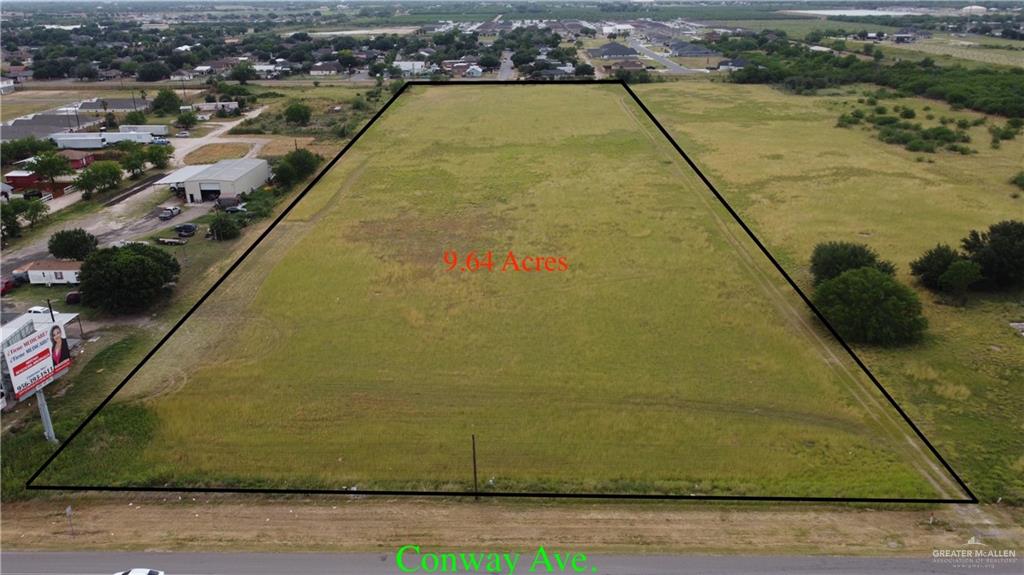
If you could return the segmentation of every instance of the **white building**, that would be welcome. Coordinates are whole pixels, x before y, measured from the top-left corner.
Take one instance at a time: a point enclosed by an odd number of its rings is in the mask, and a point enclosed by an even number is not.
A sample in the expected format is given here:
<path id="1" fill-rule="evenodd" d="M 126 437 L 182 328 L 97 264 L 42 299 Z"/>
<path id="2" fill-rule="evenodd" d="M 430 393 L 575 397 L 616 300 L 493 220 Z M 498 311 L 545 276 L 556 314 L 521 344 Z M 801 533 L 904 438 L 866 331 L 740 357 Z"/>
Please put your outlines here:
<path id="1" fill-rule="evenodd" d="M 476 65 L 471 65 L 466 69 L 465 73 L 465 77 L 478 78 L 482 76 L 483 72 L 482 68 Z"/>
<path id="2" fill-rule="evenodd" d="M 211 112 L 215 112 L 220 110 L 229 111 L 233 111 L 238 109 L 239 105 L 237 101 L 225 101 L 223 102 L 203 102 L 192 105 L 192 109 L 196 111 Z"/>
<path id="3" fill-rule="evenodd" d="M 186 201 L 190 203 L 198 203 L 215 200 L 222 197 L 231 198 L 254 191 L 266 183 L 270 178 L 270 167 L 265 159 L 247 159 L 223 160 L 214 164 L 197 165 L 187 166 L 172 173 L 157 181 L 154 185 L 168 185 L 172 191 L 183 194 Z"/>

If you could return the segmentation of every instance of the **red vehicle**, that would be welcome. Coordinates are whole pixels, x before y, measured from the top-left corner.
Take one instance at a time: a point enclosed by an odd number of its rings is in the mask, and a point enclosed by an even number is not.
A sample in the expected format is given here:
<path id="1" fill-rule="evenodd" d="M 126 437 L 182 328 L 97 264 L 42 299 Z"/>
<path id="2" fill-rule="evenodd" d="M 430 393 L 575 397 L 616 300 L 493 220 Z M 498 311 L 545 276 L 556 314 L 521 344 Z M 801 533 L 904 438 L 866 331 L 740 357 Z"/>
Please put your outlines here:
<path id="1" fill-rule="evenodd" d="M 16 286 L 15 282 L 11 279 L 3 279 L 0 285 L 0 295 L 5 295 L 14 289 Z"/>

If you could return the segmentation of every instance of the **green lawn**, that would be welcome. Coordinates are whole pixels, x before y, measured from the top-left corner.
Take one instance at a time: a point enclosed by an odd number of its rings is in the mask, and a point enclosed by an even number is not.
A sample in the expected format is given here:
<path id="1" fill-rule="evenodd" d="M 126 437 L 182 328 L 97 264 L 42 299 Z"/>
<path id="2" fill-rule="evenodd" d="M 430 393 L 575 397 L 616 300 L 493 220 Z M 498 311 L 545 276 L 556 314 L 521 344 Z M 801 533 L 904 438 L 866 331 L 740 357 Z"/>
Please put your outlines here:
<path id="1" fill-rule="evenodd" d="M 1003 219 L 1024 219 L 1024 199 L 1015 198 L 1010 178 L 1020 170 L 1024 140 L 1004 141 L 1000 150 L 990 149 L 987 124 L 969 129 L 976 155 L 914 153 L 879 141 L 867 128 L 835 129 L 837 115 L 856 108 L 863 87 L 845 88 L 830 96 L 795 96 L 767 87 L 702 82 L 638 86 L 638 93 L 791 273 L 809 291 L 808 259 L 815 243 L 832 239 L 865 242 L 899 266 L 898 279 L 913 286 L 908 263 L 939 242 L 955 245 L 970 229 L 982 229 Z M 930 325 L 928 338 L 920 345 L 888 351 L 867 347 L 859 350 L 869 366 L 981 498 L 1024 501 L 1024 441 L 1020 425 L 1024 405 L 1019 386 L 1024 379 L 1024 357 L 1020 339 L 1007 323 L 1024 319 L 1024 293 L 974 296 L 965 309 L 939 304 L 935 296 L 919 288 Z M 979 114 L 965 110 L 953 111 L 941 102 L 916 98 L 878 101 L 891 110 L 896 103 L 916 109 L 918 123 L 936 125 L 925 116 L 975 119 Z M 989 123 L 1004 124 L 1006 119 L 991 117 Z"/>
<path id="2" fill-rule="evenodd" d="M 470 436 L 476 434 L 484 490 L 581 491 L 860 497 L 959 497 L 939 475 L 873 389 L 811 321 L 803 307 L 618 86 L 415 88 L 388 112 L 138 374 L 111 406 L 145 410 L 96 419 L 40 479 L 44 483 L 147 485 L 340 487 L 461 490 L 471 488 Z M 442 251 L 493 250 L 498 269 L 506 255 L 565 257 L 570 269 L 555 273 L 446 272 Z M 89 455 L 119 449 L 115 465 Z M 140 443 L 129 426 L 150 439 Z"/>

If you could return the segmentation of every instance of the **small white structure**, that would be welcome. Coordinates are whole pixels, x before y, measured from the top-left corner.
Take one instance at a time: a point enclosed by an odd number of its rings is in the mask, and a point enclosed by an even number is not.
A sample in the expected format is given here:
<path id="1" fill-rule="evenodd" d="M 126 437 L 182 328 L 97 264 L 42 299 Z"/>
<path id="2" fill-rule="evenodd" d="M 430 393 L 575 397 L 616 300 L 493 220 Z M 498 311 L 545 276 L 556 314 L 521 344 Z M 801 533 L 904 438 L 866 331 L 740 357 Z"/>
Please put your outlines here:
<path id="1" fill-rule="evenodd" d="M 55 142 L 59 149 L 101 149 L 121 141 L 134 141 L 143 144 L 151 144 L 153 139 L 153 134 L 146 132 L 96 132 L 64 133 L 52 133 L 48 137 Z"/>
<path id="2" fill-rule="evenodd" d="M 169 134 L 169 129 L 167 125 L 119 125 L 119 132 L 140 132 L 149 133 L 153 135 L 158 135 L 163 136 Z"/>
<path id="3" fill-rule="evenodd" d="M 18 270 L 13 271 L 17 273 L 27 273 L 28 280 L 33 285 L 78 284 L 82 262 L 69 260 L 61 260 L 49 258 L 34 261 L 27 264 Z"/>
<path id="4" fill-rule="evenodd" d="M 168 185 L 172 191 L 183 194 L 186 201 L 190 203 L 198 203 L 215 200 L 222 197 L 231 198 L 256 190 L 270 179 L 270 166 L 265 159 L 247 159 L 223 160 L 214 164 L 197 165 L 187 166 L 175 171 L 154 183 L 157 185 Z"/>
<path id="5" fill-rule="evenodd" d="M 15 92 L 15 85 L 14 80 L 4 79 L 0 79 L 0 94 L 6 95 Z"/>
<path id="6" fill-rule="evenodd" d="M 483 72 L 482 68 L 476 65 L 471 65 L 466 69 L 465 73 L 465 77 L 478 78 L 482 76 Z"/>

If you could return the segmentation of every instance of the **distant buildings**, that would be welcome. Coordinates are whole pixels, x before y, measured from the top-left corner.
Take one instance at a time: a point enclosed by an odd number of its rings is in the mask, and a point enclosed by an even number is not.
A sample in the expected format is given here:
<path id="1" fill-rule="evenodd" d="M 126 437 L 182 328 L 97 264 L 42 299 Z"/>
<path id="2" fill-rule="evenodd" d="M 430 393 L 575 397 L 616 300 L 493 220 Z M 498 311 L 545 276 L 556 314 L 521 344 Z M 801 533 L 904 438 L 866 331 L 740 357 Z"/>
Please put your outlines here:
<path id="1" fill-rule="evenodd" d="M 638 52 L 632 48 L 616 42 L 611 42 L 597 48 L 591 49 L 587 51 L 592 58 L 605 59 L 618 59 L 635 58 L 638 56 Z"/>

